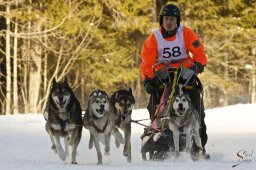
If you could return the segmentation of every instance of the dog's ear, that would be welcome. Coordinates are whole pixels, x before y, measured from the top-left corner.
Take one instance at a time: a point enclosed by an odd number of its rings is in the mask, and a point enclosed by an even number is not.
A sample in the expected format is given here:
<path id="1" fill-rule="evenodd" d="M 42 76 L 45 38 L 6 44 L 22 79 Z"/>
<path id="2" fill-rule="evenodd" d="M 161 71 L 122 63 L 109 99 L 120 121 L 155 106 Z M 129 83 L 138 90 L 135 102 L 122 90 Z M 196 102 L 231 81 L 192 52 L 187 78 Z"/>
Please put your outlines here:
<path id="1" fill-rule="evenodd" d="M 52 84 L 56 84 L 57 83 L 55 77 L 54 77 L 52 81 Z"/>
<path id="2" fill-rule="evenodd" d="M 56 84 L 57 83 L 55 77 L 52 79 L 52 85 Z"/>
<path id="3" fill-rule="evenodd" d="M 114 101 L 117 101 L 117 97 L 119 96 L 119 92 L 117 91 L 114 96 Z"/>
<path id="4" fill-rule="evenodd" d="M 68 85 L 68 81 L 66 76 L 65 75 L 64 84 L 67 85 Z"/>
<path id="5" fill-rule="evenodd" d="M 92 96 L 94 92 L 91 92 L 89 96 L 89 98 Z"/>
<path id="6" fill-rule="evenodd" d="M 187 101 L 188 99 L 190 103 L 191 101 L 189 94 L 185 93 L 187 94 L 184 94 L 187 99 Z"/>
<path id="7" fill-rule="evenodd" d="M 108 101 L 110 100 L 108 95 L 106 91 L 102 91 L 102 93 L 106 96 Z"/>
<path id="8" fill-rule="evenodd" d="M 51 85 L 50 89 L 52 90 L 54 86 L 56 86 L 57 83 L 55 77 L 54 77 L 51 83 Z"/>
<path id="9" fill-rule="evenodd" d="M 132 89 L 130 87 L 128 91 L 129 93 L 132 98 L 131 98 L 134 105 L 135 103 L 135 99 L 132 93 Z"/>
<path id="10" fill-rule="evenodd" d="M 90 101 L 92 96 L 94 92 L 91 92 L 88 98 L 88 101 L 87 108 L 89 112 Z"/>
<path id="11" fill-rule="evenodd" d="M 110 103 L 113 107 L 114 106 L 116 105 L 115 104 L 118 94 L 119 96 L 118 91 L 117 91 L 113 93 L 110 98 Z M 116 109 L 115 107 L 113 108 Z"/>
<path id="12" fill-rule="evenodd" d="M 131 95 L 132 95 L 132 89 L 130 87 L 129 90 L 128 90 Z"/>
<path id="13" fill-rule="evenodd" d="M 175 96 L 179 95 L 179 88 L 176 84 L 173 96 Z"/>

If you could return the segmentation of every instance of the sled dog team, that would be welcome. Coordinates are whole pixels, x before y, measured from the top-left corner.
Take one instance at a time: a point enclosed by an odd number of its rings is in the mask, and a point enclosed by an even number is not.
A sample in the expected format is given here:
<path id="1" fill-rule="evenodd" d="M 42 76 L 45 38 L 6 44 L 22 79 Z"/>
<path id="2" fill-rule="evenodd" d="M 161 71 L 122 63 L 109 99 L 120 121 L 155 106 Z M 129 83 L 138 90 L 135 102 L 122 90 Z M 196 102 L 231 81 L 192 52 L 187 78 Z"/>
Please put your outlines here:
<path id="1" fill-rule="evenodd" d="M 105 144 L 104 153 L 109 155 L 110 147 L 110 139 L 113 134 L 116 146 L 120 148 L 120 144 L 124 144 L 123 150 L 123 154 L 126 158 L 127 162 L 131 162 L 132 158 L 131 153 L 131 118 L 132 110 L 135 104 L 135 100 L 131 89 L 125 90 L 127 89 L 118 90 L 109 97 L 107 93 L 103 90 L 98 90 L 92 91 L 89 97 L 87 108 L 83 117 L 82 116 L 82 110 L 79 101 L 78 101 L 68 83 L 67 78 L 65 78 L 64 82 L 57 82 L 53 79 L 50 92 L 44 112 L 44 117 L 46 121 L 45 128 L 50 137 L 52 144 L 51 149 L 58 155 L 61 160 L 65 161 L 69 154 L 69 145 L 71 149 L 71 164 L 77 164 L 76 158 L 77 150 L 81 137 L 83 127 L 88 130 L 90 134 L 89 143 L 89 149 L 95 147 L 97 154 L 98 164 L 102 164 L 102 152 L 100 148 L 100 143 Z M 176 155 L 177 155 L 179 146 L 179 127 L 184 127 L 184 132 L 186 135 L 186 151 L 190 151 L 192 137 L 194 137 L 198 147 L 202 149 L 199 133 L 200 124 L 199 123 L 198 113 L 192 109 L 191 103 L 189 97 L 183 94 L 180 94 L 174 98 L 173 107 L 176 115 L 175 119 L 172 119 L 169 124 L 169 128 L 173 133 L 174 143 Z M 63 148 L 59 139 L 64 138 L 64 148 Z M 121 129 L 124 134 L 124 138 L 120 131 Z"/>

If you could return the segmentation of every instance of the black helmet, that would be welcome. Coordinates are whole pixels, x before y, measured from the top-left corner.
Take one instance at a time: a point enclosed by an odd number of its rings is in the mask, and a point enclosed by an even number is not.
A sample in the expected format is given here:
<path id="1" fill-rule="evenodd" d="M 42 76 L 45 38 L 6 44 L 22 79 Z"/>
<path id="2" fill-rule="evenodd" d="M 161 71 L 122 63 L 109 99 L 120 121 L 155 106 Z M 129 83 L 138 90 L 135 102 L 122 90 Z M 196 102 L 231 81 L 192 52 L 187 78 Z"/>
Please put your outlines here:
<path id="1" fill-rule="evenodd" d="M 176 5 L 172 4 L 168 4 L 164 6 L 161 9 L 159 16 L 160 17 L 159 19 L 159 23 L 161 27 L 163 23 L 163 16 L 172 16 L 177 17 L 177 29 L 180 25 L 180 21 L 181 17 L 180 10 Z"/>

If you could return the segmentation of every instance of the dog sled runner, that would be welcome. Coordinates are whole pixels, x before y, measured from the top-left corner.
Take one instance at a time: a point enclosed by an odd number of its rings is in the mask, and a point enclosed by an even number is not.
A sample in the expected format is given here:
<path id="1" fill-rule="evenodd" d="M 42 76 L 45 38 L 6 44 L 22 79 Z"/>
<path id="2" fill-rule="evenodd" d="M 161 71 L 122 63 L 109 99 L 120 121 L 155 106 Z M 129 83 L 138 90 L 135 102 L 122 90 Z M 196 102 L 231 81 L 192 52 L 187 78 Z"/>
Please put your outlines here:
<path id="1" fill-rule="evenodd" d="M 187 90 L 198 88 L 198 90 L 201 90 L 200 99 L 200 106 L 197 108 L 202 108 L 203 106 L 202 100 L 203 96 L 202 91 L 202 85 L 195 72 L 194 71 L 184 67 L 182 65 L 177 68 L 173 68 L 166 63 L 158 63 L 152 67 L 155 73 L 155 78 L 163 87 L 163 91 L 162 96 L 157 96 L 157 94 L 152 94 L 150 99 L 151 103 L 148 107 L 150 114 L 151 121 L 150 125 L 144 128 L 144 132 L 141 136 L 142 143 L 141 148 L 142 159 L 147 161 L 147 154 L 150 158 L 148 159 L 159 160 L 165 159 L 173 155 L 174 148 L 173 133 L 168 127 L 169 120 L 172 118 L 172 110 L 171 106 L 174 94 L 177 93 L 182 93 L 182 91 L 189 91 Z M 179 151 L 184 151 L 186 144 L 186 135 L 181 134 L 179 137 Z M 196 146 L 191 148 L 191 156 L 194 161 L 198 153 L 198 149 Z M 164 64 L 164 67 L 161 69 L 156 71 L 155 67 L 156 67 L 160 64 Z M 160 100 L 159 104 L 156 106 L 156 99 Z"/>

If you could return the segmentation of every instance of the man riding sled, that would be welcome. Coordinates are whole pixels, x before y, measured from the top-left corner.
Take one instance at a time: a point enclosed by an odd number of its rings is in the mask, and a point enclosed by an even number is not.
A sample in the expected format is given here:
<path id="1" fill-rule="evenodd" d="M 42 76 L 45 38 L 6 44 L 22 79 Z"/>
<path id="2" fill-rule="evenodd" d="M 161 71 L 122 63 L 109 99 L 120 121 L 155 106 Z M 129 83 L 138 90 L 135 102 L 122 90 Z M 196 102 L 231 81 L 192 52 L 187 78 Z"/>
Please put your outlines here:
<path id="1" fill-rule="evenodd" d="M 141 57 L 142 61 L 140 67 L 142 78 L 144 82 L 144 86 L 147 93 L 151 95 L 148 106 L 148 110 L 150 114 L 150 118 L 153 119 L 155 113 L 156 107 L 159 103 L 164 90 L 154 74 L 154 70 L 152 69 L 156 63 L 168 63 L 172 67 L 176 68 L 182 65 L 183 67 L 188 68 L 192 70 L 197 74 L 202 73 L 207 63 L 207 59 L 202 42 L 201 42 L 196 34 L 192 30 L 187 27 L 180 24 L 181 20 L 181 16 L 180 9 L 176 5 L 168 4 L 163 6 L 160 12 L 159 19 L 160 28 L 152 32 L 149 36 L 145 41 L 142 48 Z M 200 132 L 201 141 L 203 149 L 203 154 L 209 157 L 206 153 L 205 146 L 207 142 L 208 138 L 206 131 L 206 127 L 204 119 L 205 115 L 201 94 L 203 89 L 200 82 L 191 80 L 190 83 L 196 88 L 185 91 L 189 96 L 194 106 L 200 114 L 200 119 L 201 123 Z M 154 69 L 158 70 L 164 67 L 164 64 L 158 64 Z M 191 147 L 196 150 L 196 145 Z"/>

